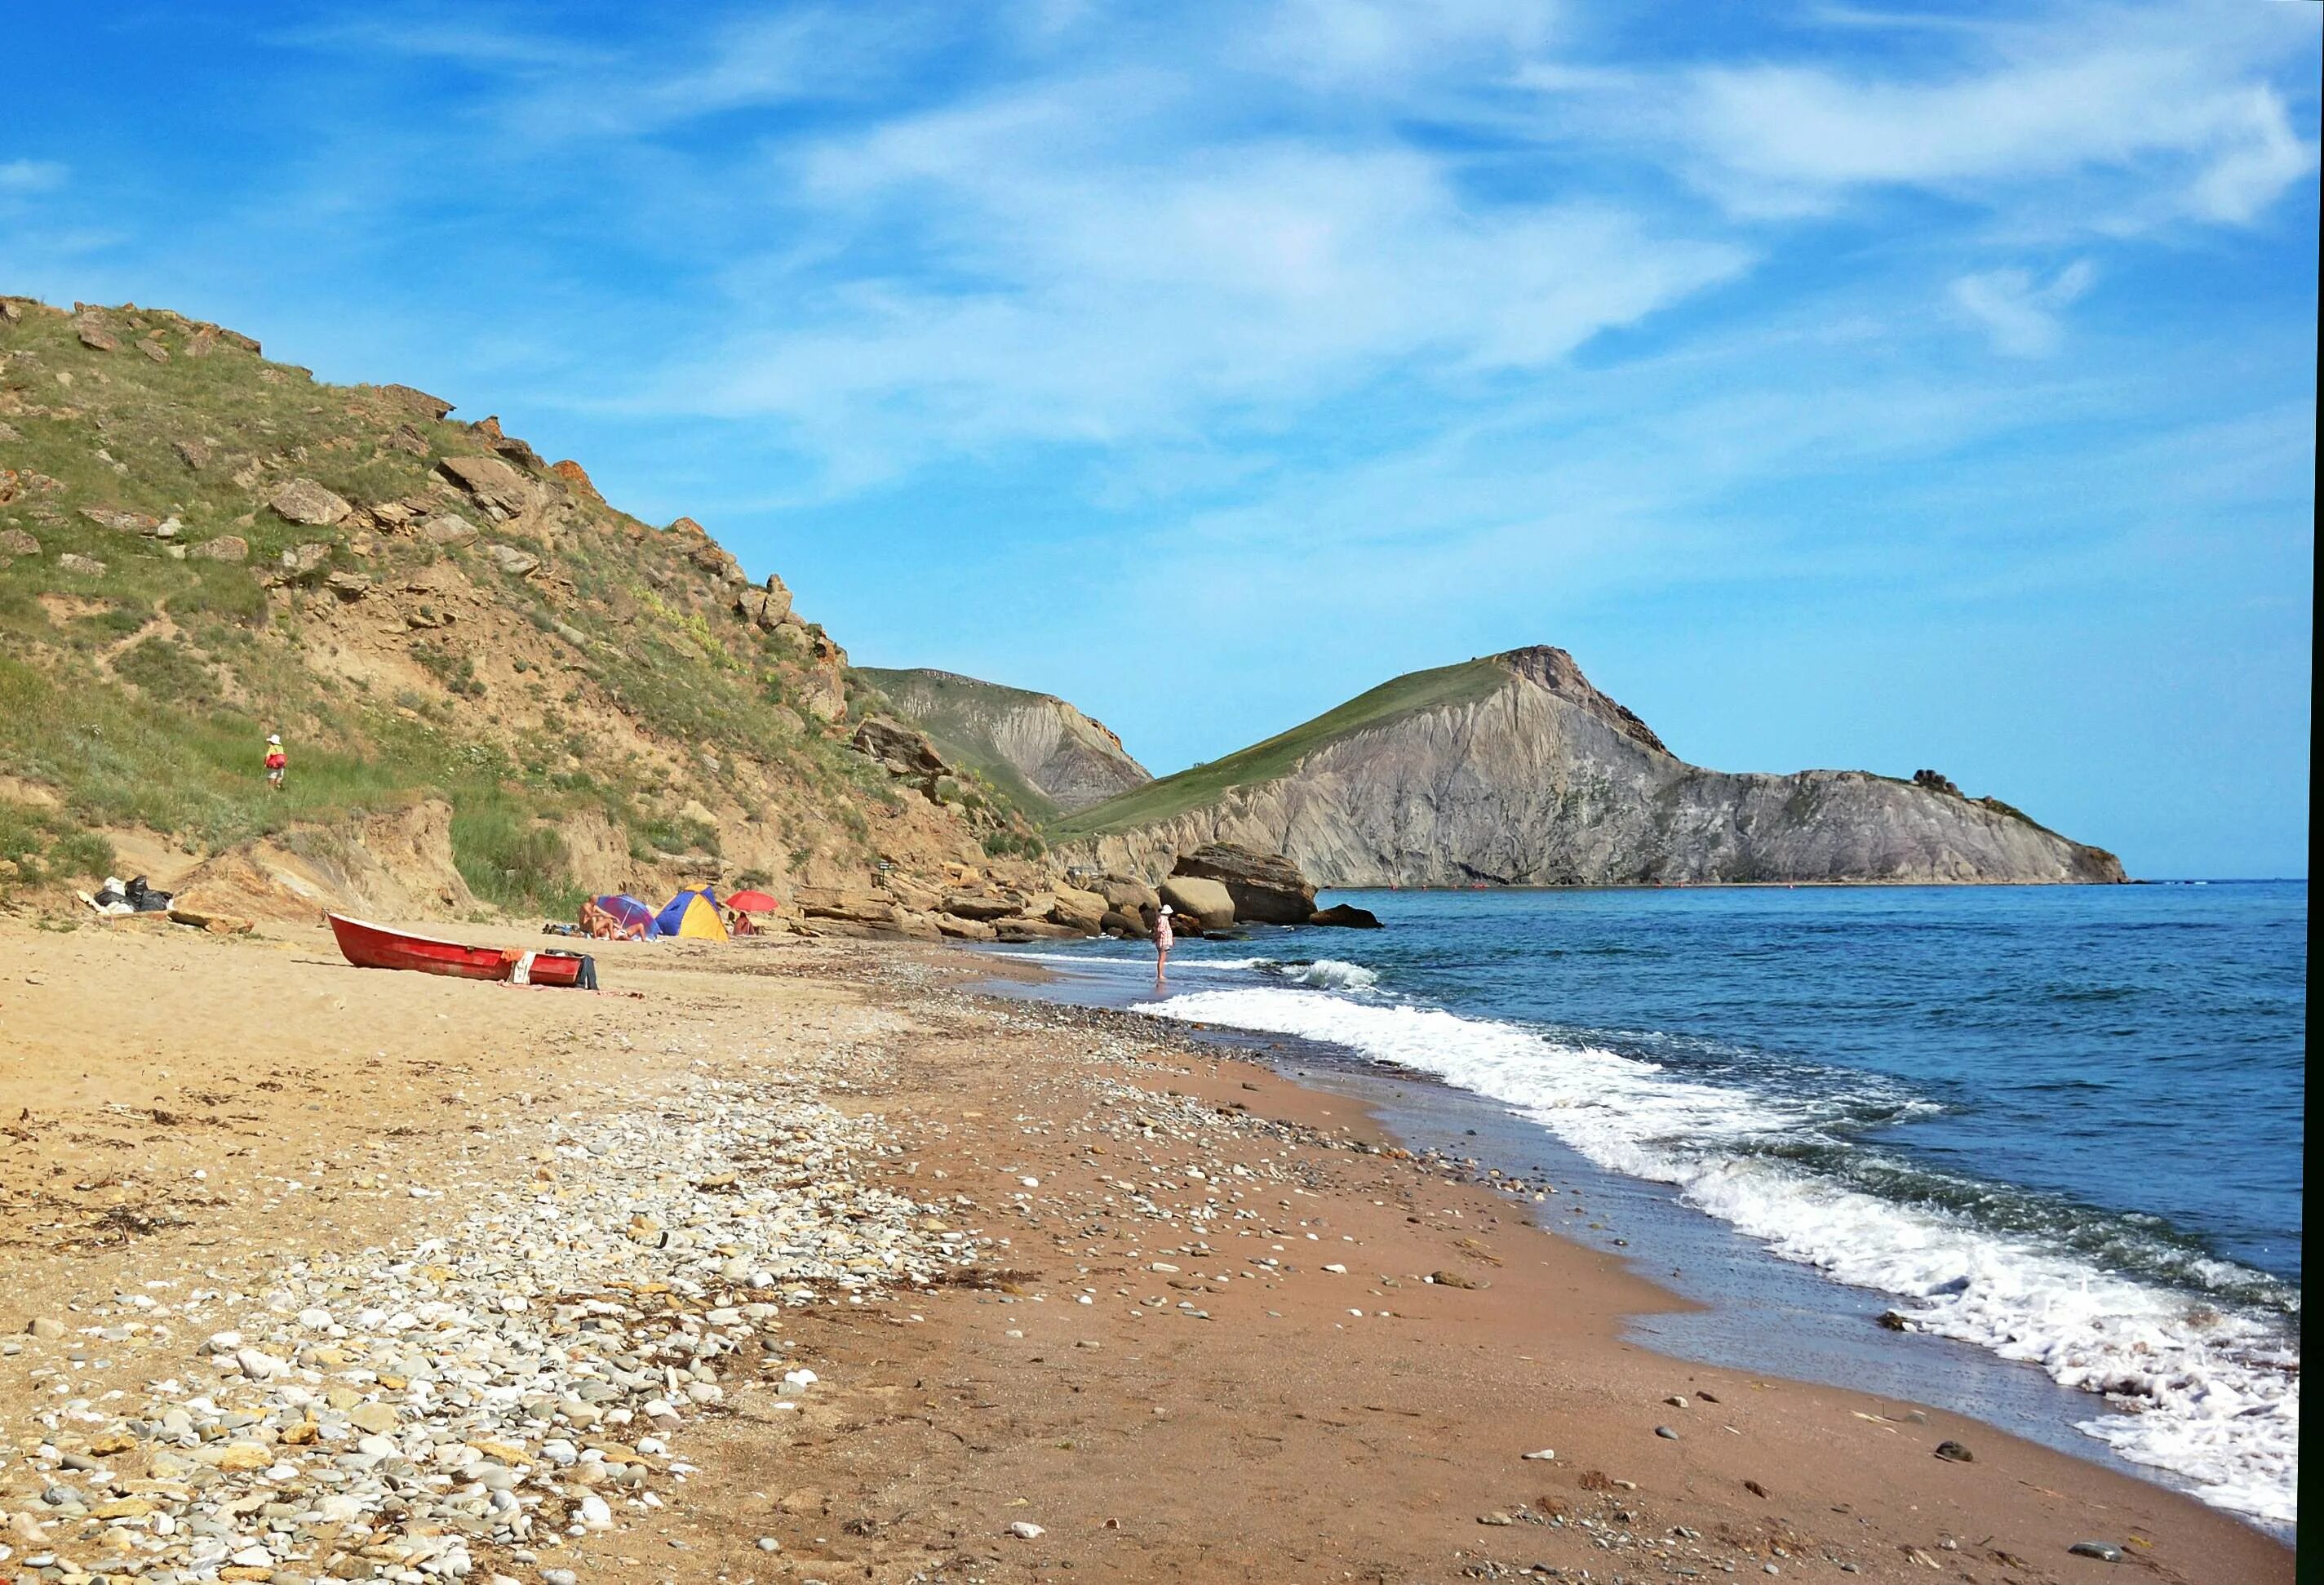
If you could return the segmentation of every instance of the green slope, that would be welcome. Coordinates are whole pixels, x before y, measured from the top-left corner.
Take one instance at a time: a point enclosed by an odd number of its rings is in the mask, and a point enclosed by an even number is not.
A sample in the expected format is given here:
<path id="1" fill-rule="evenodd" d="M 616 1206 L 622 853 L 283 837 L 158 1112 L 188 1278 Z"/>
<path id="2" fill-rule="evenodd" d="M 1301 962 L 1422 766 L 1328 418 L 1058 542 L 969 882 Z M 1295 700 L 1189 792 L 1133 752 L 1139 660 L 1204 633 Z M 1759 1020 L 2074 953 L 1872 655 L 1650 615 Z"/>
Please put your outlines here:
<path id="1" fill-rule="evenodd" d="M 707 539 L 648 526 L 606 505 L 581 476 L 520 460 L 520 472 L 554 499 L 555 545 L 525 539 L 542 562 L 537 576 L 512 574 L 487 555 L 502 530 L 437 471 L 444 458 L 497 456 L 495 433 L 437 418 L 400 387 L 326 385 L 233 334 L 158 309 L 94 309 L 77 319 L 26 299 L 0 299 L 0 895 L 18 884 L 105 874 L 106 827 L 149 827 L 198 854 L 304 823 L 328 823 L 435 795 L 454 801 L 454 854 L 477 894 L 498 903 L 567 907 L 579 881 L 565 872 L 560 822 L 598 809 L 630 836 L 632 852 L 708 851 L 715 839 L 673 812 L 691 795 L 730 787 L 805 857 L 817 851 L 870 863 L 867 816 L 894 800 L 885 779 L 804 711 L 819 634 L 805 629 L 762 630 L 739 616 Z M 373 508 L 401 500 L 477 520 L 484 539 L 451 547 L 371 521 Z M 291 524 L 264 504 L 272 486 L 293 476 L 314 479 L 355 508 L 331 528 Z M 262 734 L 279 728 L 294 746 L 287 788 L 271 794 L 256 769 Z M 475 593 L 440 612 L 406 590 L 447 563 Z M 323 563 L 284 583 L 278 558 L 300 544 L 326 547 Z M 106 523 L 122 513 L 181 523 L 177 543 Z M 230 536 L 247 542 L 247 561 L 213 560 L 181 547 Z M 680 779 L 640 754 L 626 724 L 687 766 Z M 422 676 L 374 687 L 372 668 L 408 657 Z M 357 604 L 322 585 L 330 573 L 368 581 Z M 106 327 L 119 346 L 109 353 L 82 342 L 79 323 Z M 398 631 L 412 608 L 429 626 Z M 366 667 L 334 664 L 343 648 Z"/>
<path id="2" fill-rule="evenodd" d="M 1063 842 L 1146 827 L 1213 801 L 1231 788 L 1272 780 L 1289 773 L 1302 759 L 1341 739 L 1432 707 L 1480 702 L 1510 681 L 1510 672 L 1491 659 L 1476 659 L 1398 677 L 1289 731 L 1227 756 L 1156 780 L 1051 825 L 1051 839 Z"/>
<path id="3" fill-rule="evenodd" d="M 977 712 L 996 703 L 1002 706 L 1036 704 L 1047 696 L 931 669 L 851 667 L 851 677 L 878 692 L 895 714 L 920 728 L 951 764 L 975 771 L 1037 823 L 1051 822 L 1059 812 L 1056 804 L 1001 752 L 975 721 Z M 899 697 L 908 688 L 916 695 L 935 696 L 935 708 L 907 710 Z"/>

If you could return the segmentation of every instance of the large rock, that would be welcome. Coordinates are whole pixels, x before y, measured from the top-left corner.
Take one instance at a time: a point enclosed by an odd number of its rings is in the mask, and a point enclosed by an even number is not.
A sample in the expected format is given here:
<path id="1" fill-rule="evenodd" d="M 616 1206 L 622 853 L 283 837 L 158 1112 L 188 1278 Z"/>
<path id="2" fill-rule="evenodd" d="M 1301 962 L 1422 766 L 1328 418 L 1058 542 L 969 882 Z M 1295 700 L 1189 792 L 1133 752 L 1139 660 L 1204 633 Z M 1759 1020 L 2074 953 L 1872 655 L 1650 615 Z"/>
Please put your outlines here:
<path id="1" fill-rule="evenodd" d="M 222 562 L 235 563 L 246 561 L 251 554 L 248 540 L 239 536 L 221 535 L 189 547 L 188 554 L 195 558 Z"/>
<path id="2" fill-rule="evenodd" d="M 802 916 L 870 926 L 894 926 L 899 922 L 899 908 L 893 900 L 873 893 L 833 887 L 800 887 L 794 891 L 794 902 Z"/>
<path id="3" fill-rule="evenodd" d="M 949 768 L 924 734 L 885 717 L 871 716 L 860 723 L 852 739 L 853 746 L 896 776 L 925 780 L 946 774 Z"/>
<path id="4" fill-rule="evenodd" d="M 1161 900 L 1172 907 L 1175 912 L 1197 921 L 1203 929 L 1223 929 L 1236 923 L 1235 902 L 1227 887 L 1218 880 L 1204 877 L 1175 875 L 1164 880 L 1158 890 Z"/>
<path id="5" fill-rule="evenodd" d="M 456 456 L 445 458 L 439 465 L 439 470 L 484 504 L 511 517 L 521 514 L 531 502 L 534 486 L 521 472 L 496 456 Z"/>
<path id="6" fill-rule="evenodd" d="M 433 420 L 440 420 L 454 410 L 455 404 L 408 385 L 391 383 L 378 387 L 379 392 L 409 412 Z"/>
<path id="7" fill-rule="evenodd" d="M 295 478 L 281 483 L 271 494 L 268 503 L 272 510 L 285 520 L 303 526 L 322 527 L 334 525 L 344 520 L 353 509 L 346 501 L 314 481 L 304 478 Z"/>
<path id="8" fill-rule="evenodd" d="M 997 940 L 1009 944 L 1025 944 L 1039 941 L 1077 939 L 1091 933 L 1045 920 L 1017 917 L 999 921 L 994 926 Z"/>
<path id="9" fill-rule="evenodd" d="M 1108 874 L 1093 884 L 1090 889 L 1103 897 L 1109 908 L 1129 915 L 1140 916 L 1149 913 L 1158 906 L 1160 898 L 1153 887 L 1133 877 Z"/>
<path id="10" fill-rule="evenodd" d="M 477 527 L 456 514 L 446 513 L 434 517 L 423 524 L 420 530 L 422 536 L 434 544 L 447 548 L 455 548 L 473 543 L 480 536 Z"/>
<path id="11" fill-rule="evenodd" d="M 74 552 L 65 552 L 57 557 L 57 564 L 62 570 L 89 576 L 102 576 L 108 571 L 106 562 Z"/>
<path id="12" fill-rule="evenodd" d="M 81 344 L 93 350 L 107 353 L 119 351 L 120 340 L 98 320 L 84 316 L 74 322 L 77 334 Z"/>
<path id="13" fill-rule="evenodd" d="M 528 576 L 540 567 L 539 558 L 513 546 L 496 542 L 487 544 L 484 548 L 488 557 L 501 571 L 514 576 Z"/>
<path id="14" fill-rule="evenodd" d="M 997 920 L 1019 914 L 1025 899 L 1014 895 L 980 890 L 953 892 L 945 895 L 938 903 L 938 912 L 950 917 L 986 921 Z"/>
<path id="15" fill-rule="evenodd" d="M 42 554 L 41 542 L 31 533 L 18 528 L 10 528 L 0 531 L 0 554 L 34 556 Z"/>
<path id="16" fill-rule="evenodd" d="M 1057 888 L 1047 917 L 1052 922 L 1084 935 L 1099 933 L 1108 908 L 1108 898 L 1097 893 L 1061 885 Z"/>
<path id="17" fill-rule="evenodd" d="M 1368 910 L 1347 904 L 1340 904 L 1312 914 L 1305 923 L 1314 926 L 1375 929 L 1383 927 L 1377 916 Z"/>
<path id="18" fill-rule="evenodd" d="M 327 543 L 308 542 L 283 550 L 280 559 L 280 571 L 284 579 L 293 581 L 308 577 L 325 566 L 330 558 L 331 548 Z"/>
<path id="19" fill-rule="evenodd" d="M 734 606 L 737 615 L 762 629 L 772 631 L 792 614 L 792 595 L 778 576 L 770 574 L 763 588 L 747 588 L 736 596 Z"/>
<path id="20" fill-rule="evenodd" d="M 1259 853 L 1233 843 L 1213 843 L 1180 856 L 1174 864 L 1174 876 L 1210 880 L 1222 884 L 1231 898 L 1235 917 L 1243 923 L 1305 925 L 1314 912 L 1314 889 L 1287 858 Z"/>

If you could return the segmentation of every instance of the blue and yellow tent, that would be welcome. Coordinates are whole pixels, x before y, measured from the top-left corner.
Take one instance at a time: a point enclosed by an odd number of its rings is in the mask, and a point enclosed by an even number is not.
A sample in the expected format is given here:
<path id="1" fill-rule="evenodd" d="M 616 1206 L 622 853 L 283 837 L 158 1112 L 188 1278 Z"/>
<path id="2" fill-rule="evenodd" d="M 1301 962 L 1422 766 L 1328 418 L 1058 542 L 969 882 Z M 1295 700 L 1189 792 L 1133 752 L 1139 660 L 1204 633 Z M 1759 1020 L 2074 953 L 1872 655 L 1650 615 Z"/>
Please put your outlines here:
<path id="1" fill-rule="evenodd" d="M 710 889 L 680 891 L 654 918 L 653 935 L 725 941 L 730 938 L 720 914 L 717 900 Z"/>

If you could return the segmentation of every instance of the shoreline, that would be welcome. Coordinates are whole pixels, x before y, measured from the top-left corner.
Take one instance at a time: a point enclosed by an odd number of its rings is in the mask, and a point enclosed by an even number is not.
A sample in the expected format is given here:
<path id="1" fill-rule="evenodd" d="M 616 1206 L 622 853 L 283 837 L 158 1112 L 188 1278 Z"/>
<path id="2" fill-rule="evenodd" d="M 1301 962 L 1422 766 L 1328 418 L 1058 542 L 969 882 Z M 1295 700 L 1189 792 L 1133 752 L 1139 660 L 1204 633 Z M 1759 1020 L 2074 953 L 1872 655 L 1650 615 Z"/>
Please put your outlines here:
<path id="1" fill-rule="evenodd" d="M 163 1378 L 216 1401 L 290 1392 L 315 1369 L 304 1422 L 282 1407 L 200 1448 L 316 1424 L 320 1442 L 277 1442 L 278 1468 L 355 1456 L 330 1386 L 393 1405 L 391 1455 L 462 1475 L 490 1462 L 540 1518 L 580 1514 L 582 1485 L 613 1494 L 605 1525 L 524 1550 L 451 1523 L 479 1579 L 769 1580 L 1444 1578 L 1734 1571 L 1916 1579 L 1925 1568 L 2019 1580 L 2098 1578 L 2071 1544 L 2104 1540 L 2163 1579 L 2291 1579 L 2291 1551 L 2228 1515 L 1940 1410 L 1663 1358 L 1621 1337 L 1625 1316 L 1669 1303 L 1614 1256 L 1541 1232 L 1499 1195 L 1416 1166 L 1351 1102 L 1139 1018 L 973 994 L 991 958 L 938 948 L 824 943 L 607 953 L 605 998 L 346 970 L 314 929 L 238 941 L 107 930 L 47 936 L 0 920 L 0 1069 L 31 1123 L 0 1147 L 0 1176 L 20 1233 L 4 1252 L 17 1350 L 0 1361 L 1 1580 L 28 1568 L 21 1515 L 78 1569 L 26 1578 L 95 1578 L 96 1547 L 171 1543 L 150 1523 L 174 1479 L 115 1469 L 166 1449 L 152 1435 L 72 1470 L 38 1451 L 122 1434 L 106 1424 L 41 1423 L 62 1381 L 101 1423 L 146 1424 L 102 1394 Z M 364 1340 L 306 1341 L 282 1381 L 219 1368 L 197 1336 L 232 1309 L 296 1333 L 267 1295 L 327 1258 L 338 1277 L 461 1286 L 497 1262 L 493 1332 L 512 1345 L 623 1328 L 632 1349 L 717 1340 L 653 1437 L 542 1396 L 488 1452 L 447 1461 L 435 1428 L 461 1378 L 436 1362 L 340 1383 Z M 370 1512 L 337 1525 L 347 1567 L 370 1566 L 425 1526 Z M 308 1553 L 179 1576 L 318 1580 L 331 1568 L 306 1520 L 281 1516 Z M 674 1275 L 621 1288 L 601 1317 L 555 1288 L 650 1261 Z M 511 1263 L 510 1228 L 568 1230 L 554 1258 Z M 128 974 L 163 975 L 171 994 L 124 1008 L 117 988 Z M 641 1241 L 621 1212 L 650 1202 L 664 1244 Z M 46 1503 L 37 1481 L 76 1487 L 98 1502 Z M 1931 1457 L 1946 1438 L 1970 1444 L 1974 1463 Z M 796 1268 L 754 1289 L 753 1260 Z"/>
<path id="2" fill-rule="evenodd" d="M 1879 1318 L 1897 1303 L 1895 1294 L 1840 1280 L 1815 1267 L 1779 1258 L 1733 1226 L 1687 1203 L 1674 1185 L 1600 1165 L 1511 1104 L 1425 1069 L 1375 1061 L 1329 1039 L 1222 1024 L 1153 1019 L 1253 1059 L 1306 1088 L 1321 1088 L 1366 1108 L 1401 1144 L 1464 1167 L 1466 1182 L 1500 1195 L 1546 1233 L 1621 1260 L 1667 1301 L 1630 1317 L 1624 1337 L 1685 1363 L 1773 1372 L 1797 1380 L 1934 1405 L 2121 1476 L 2202 1502 L 2198 1484 L 2172 1469 L 2136 1462 L 2084 1426 L 2135 1414 L 2102 1395 L 2061 1385 L 2038 1368 L 1941 1332 L 1881 1330 Z M 979 948 L 992 962 L 1021 965 L 1031 997 L 1154 1018 L 1135 1009 L 1143 996 L 1098 974 L 1074 972 L 1070 958 Z M 2223 1505 L 2204 1505 L 2289 1546 L 2297 1529 Z"/>

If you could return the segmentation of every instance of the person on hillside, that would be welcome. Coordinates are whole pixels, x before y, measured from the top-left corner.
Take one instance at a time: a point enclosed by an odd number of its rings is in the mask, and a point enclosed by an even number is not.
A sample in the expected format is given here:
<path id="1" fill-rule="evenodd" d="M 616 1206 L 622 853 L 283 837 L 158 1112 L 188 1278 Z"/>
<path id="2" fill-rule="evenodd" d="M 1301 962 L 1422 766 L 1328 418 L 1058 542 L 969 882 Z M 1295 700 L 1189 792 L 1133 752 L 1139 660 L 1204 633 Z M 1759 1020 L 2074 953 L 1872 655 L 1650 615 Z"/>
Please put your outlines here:
<path id="1" fill-rule="evenodd" d="M 287 765 L 287 756 L 280 733 L 271 733 L 267 736 L 264 761 L 268 783 L 272 790 L 279 792 L 282 788 Z"/>
<path id="2" fill-rule="evenodd" d="M 1156 918 L 1152 938 L 1157 954 L 1157 984 L 1161 984 L 1167 973 L 1167 963 L 1174 940 L 1172 919 L 1173 908 L 1167 903 L 1161 905 Z"/>

